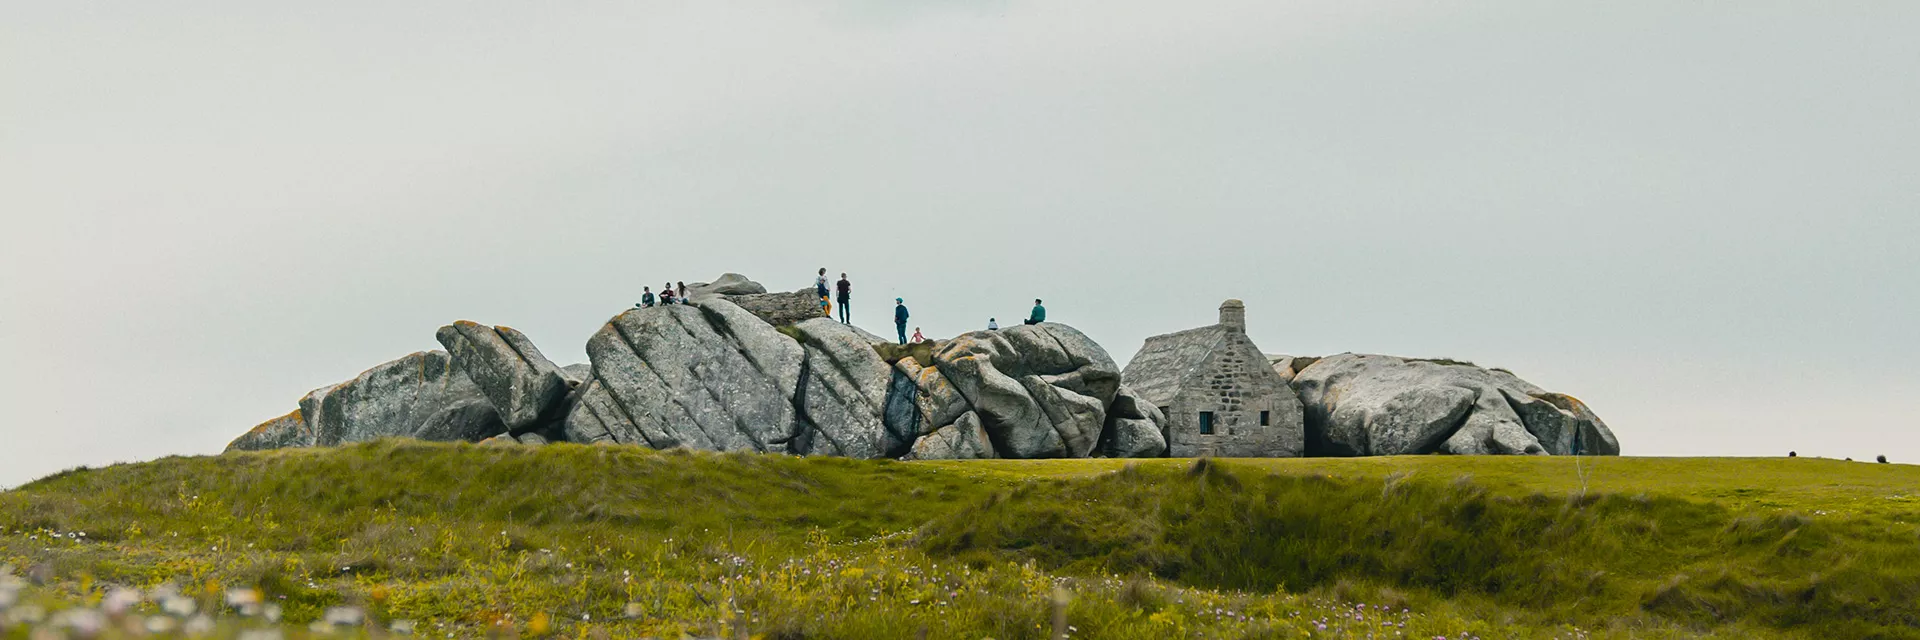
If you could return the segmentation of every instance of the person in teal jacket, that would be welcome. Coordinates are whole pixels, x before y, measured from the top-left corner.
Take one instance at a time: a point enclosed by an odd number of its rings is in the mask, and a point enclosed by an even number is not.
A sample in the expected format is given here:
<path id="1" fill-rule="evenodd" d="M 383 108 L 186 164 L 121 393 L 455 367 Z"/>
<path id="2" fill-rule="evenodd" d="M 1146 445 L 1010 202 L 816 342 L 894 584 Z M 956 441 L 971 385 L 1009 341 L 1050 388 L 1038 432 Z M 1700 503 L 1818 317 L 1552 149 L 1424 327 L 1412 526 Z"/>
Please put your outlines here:
<path id="1" fill-rule="evenodd" d="M 1030 318 L 1025 321 L 1025 325 L 1035 325 L 1046 321 L 1046 311 L 1040 299 L 1035 299 L 1035 305 L 1031 312 Z"/>

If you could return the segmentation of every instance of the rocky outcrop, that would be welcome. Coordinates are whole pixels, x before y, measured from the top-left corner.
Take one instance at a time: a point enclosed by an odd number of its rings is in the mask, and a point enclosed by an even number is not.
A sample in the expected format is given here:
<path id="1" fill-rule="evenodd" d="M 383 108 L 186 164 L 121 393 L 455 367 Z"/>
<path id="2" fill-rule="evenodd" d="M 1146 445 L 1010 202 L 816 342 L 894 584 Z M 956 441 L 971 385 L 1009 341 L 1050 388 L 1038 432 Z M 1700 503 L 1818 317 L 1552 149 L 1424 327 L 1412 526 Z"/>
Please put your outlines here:
<path id="1" fill-rule="evenodd" d="M 863 458 L 900 457 L 912 445 L 912 434 L 895 434 L 886 429 L 884 413 L 892 387 L 892 369 L 878 354 L 872 345 L 886 341 L 853 327 L 821 316 L 793 325 L 791 332 L 805 351 L 800 384 L 794 399 L 798 423 L 794 438 L 788 443 L 787 452 L 799 454 L 824 454 Z"/>
<path id="2" fill-rule="evenodd" d="M 1127 458 L 1165 457 L 1168 452 L 1168 441 L 1166 435 L 1167 420 L 1159 409 L 1141 399 L 1129 389 L 1122 386 L 1109 407 L 1107 422 L 1097 453 L 1103 457 Z"/>
<path id="3" fill-rule="evenodd" d="M 724 296 L 726 300 L 745 310 L 770 325 L 778 327 L 794 325 L 810 319 L 825 317 L 815 290 L 810 287 L 793 293 L 768 293 Z"/>
<path id="4" fill-rule="evenodd" d="M 955 338 L 934 351 L 933 362 L 943 377 L 978 417 L 999 456 L 1013 458 L 1087 457 L 1092 452 L 1106 423 L 1106 409 L 1118 392 L 1120 371 L 1105 351 L 1081 333 L 1064 325 L 1044 323 L 994 331 L 973 332 Z M 935 411 L 949 414 L 953 409 L 941 408 Z"/>
<path id="5" fill-rule="evenodd" d="M 693 304 L 629 310 L 614 318 L 590 339 L 587 350 L 593 365 L 593 379 L 586 384 L 565 423 L 564 432 L 569 441 L 630 443 L 659 448 L 683 447 L 713 450 L 783 450 L 795 436 L 796 416 L 793 395 L 799 387 L 806 352 L 799 344 L 736 305 L 721 299 L 706 299 Z"/>
<path id="6" fill-rule="evenodd" d="M 446 352 L 436 350 L 416 353 L 376 367 L 326 392 L 317 412 L 306 415 L 320 447 L 397 436 L 413 436 L 425 426 L 435 427 L 435 433 L 455 432 L 467 434 L 483 431 L 498 423 L 497 416 L 483 424 L 465 424 L 462 420 L 485 419 L 484 414 L 462 405 L 488 402 L 479 387 L 452 366 L 452 360 Z"/>
<path id="7" fill-rule="evenodd" d="M 1617 438 L 1606 425 L 1584 402 L 1565 394 L 1546 392 L 1532 396 L 1555 407 L 1576 420 L 1574 432 L 1576 438 L 1574 450 L 1578 453 L 1586 455 L 1619 455 L 1621 451 Z"/>
<path id="8" fill-rule="evenodd" d="M 1150 386 L 1121 387 L 1121 372 L 1103 348 L 1072 327 L 1050 323 L 968 333 L 946 341 L 903 346 L 821 316 L 813 290 L 771 294 L 743 276 L 729 273 L 712 283 L 691 285 L 688 303 L 627 310 L 606 323 L 586 344 L 591 363 L 557 367 L 517 330 L 462 321 L 440 328 L 435 337 L 448 350 L 416 353 L 375 367 L 346 382 L 312 391 L 288 414 L 261 424 L 229 444 L 231 451 L 331 445 L 388 437 L 530 446 L 562 441 L 866 458 L 927 459 L 1157 457 L 1179 450 L 1180 419 L 1210 411 L 1152 402 Z M 1224 433 L 1299 425 L 1295 393 L 1305 410 L 1308 455 L 1378 455 L 1424 453 L 1618 453 L 1619 445 L 1603 422 L 1576 398 L 1539 389 L 1506 372 L 1457 363 L 1347 354 L 1323 359 L 1277 356 L 1262 360 L 1252 344 L 1226 355 L 1228 364 L 1278 372 L 1283 380 L 1259 391 L 1286 401 L 1247 409 L 1244 423 L 1216 422 Z M 1213 380 L 1226 406 L 1244 401 L 1244 395 Z M 1272 455 L 1298 455 L 1299 427 L 1294 426 L 1294 446 Z"/>
<path id="9" fill-rule="evenodd" d="M 1308 455 L 1343 456 L 1423 454 L 1427 453 L 1488 454 L 1618 455 L 1619 448 L 1610 431 L 1585 405 L 1564 395 L 1549 393 L 1507 372 L 1452 361 L 1407 359 L 1389 356 L 1344 354 L 1320 359 L 1296 371 L 1293 381 L 1305 408 Z"/>
<path id="10" fill-rule="evenodd" d="M 982 426 L 977 413 L 967 412 L 952 424 L 939 428 L 919 439 L 913 444 L 907 458 L 919 460 L 944 460 L 989 459 L 995 457 L 987 432 Z"/>
<path id="11" fill-rule="evenodd" d="M 498 435 L 512 436 L 508 427 L 502 420 L 499 413 L 489 401 L 471 399 L 461 401 L 434 414 L 407 436 L 422 440 L 448 442 L 476 442 Z"/>
<path id="12" fill-rule="evenodd" d="M 467 321 L 459 321 L 440 328 L 435 337 L 449 352 L 454 365 L 479 387 L 510 431 L 524 432 L 552 419 L 570 389 L 560 369 L 547 359 L 527 337 L 510 327 L 490 327 Z"/>
<path id="13" fill-rule="evenodd" d="M 291 446 L 329 446 L 388 437 L 417 437 L 425 439 L 479 441 L 507 430 L 480 387 L 453 366 L 452 358 L 442 350 L 415 353 L 370 369 L 350 381 L 310 392 L 301 402 L 300 410 L 268 423 L 232 442 L 228 448 L 234 450 Z"/>
<path id="14" fill-rule="evenodd" d="M 709 295 L 747 295 L 764 294 L 768 291 L 759 283 L 755 282 L 740 274 L 727 272 L 711 283 L 695 283 L 688 286 L 688 296 L 696 298 Z"/>
<path id="15" fill-rule="evenodd" d="M 265 422 L 255 427 L 230 443 L 226 450 L 245 451 L 255 451 L 291 447 L 312 446 L 314 438 L 308 428 L 301 410 L 296 409 L 290 413 Z"/>

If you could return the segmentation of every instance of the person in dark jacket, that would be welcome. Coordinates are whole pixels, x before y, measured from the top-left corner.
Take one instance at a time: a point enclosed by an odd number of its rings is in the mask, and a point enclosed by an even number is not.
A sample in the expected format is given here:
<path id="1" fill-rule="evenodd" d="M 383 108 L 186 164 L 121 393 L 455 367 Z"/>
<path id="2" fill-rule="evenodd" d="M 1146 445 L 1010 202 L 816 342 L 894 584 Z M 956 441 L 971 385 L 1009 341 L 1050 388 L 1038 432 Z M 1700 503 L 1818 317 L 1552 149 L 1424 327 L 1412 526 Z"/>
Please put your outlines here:
<path id="1" fill-rule="evenodd" d="M 837 283 L 837 300 L 839 307 L 839 315 L 840 321 L 844 324 L 850 324 L 850 313 L 849 306 L 851 289 L 851 285 L 846 273 L 842 273 L 840 279 Z"/>
<path id="2" fill-rule="evenodd" d="M 899 339 L 899 344 L 903 345 L 908 344 L 908 337 L 906 331 L 907 324 L 910 314 L 902 298 L 896 298 L 896 308 L 894 313 L 894 317 Z"/>
<path id="3" fill-rule="evenodd" d="M 1025 322 L 1026 325 L 1035 325 L 1046 321 L 1046 311 L 1040 299 L 1036 299 L 1030 317 Z"/>
<path id="4" fill-rule="evenodd" d="M 670 282 L 663 286 L 663 290 L 659 296 L 659 301 L 662 306 L 668 306 L 676 303 L 674 291 L 672 284 Z"/>

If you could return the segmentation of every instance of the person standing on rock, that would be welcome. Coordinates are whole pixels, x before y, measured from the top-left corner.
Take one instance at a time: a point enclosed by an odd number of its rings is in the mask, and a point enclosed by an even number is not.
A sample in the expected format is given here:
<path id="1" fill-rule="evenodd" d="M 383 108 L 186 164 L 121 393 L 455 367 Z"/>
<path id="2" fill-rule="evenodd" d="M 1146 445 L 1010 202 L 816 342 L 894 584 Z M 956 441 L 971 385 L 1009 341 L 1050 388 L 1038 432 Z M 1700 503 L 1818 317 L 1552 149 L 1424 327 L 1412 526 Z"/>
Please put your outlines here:
<path id="1" fill-rule="evenodd" d="M 643 287 L 643 295 L 639 307 L 644 308 L 650 308 L 654 306 L 656 301 L 655 294 L 651 292 L 650 287 Z"/>
<path id="2" fill-rule="evenodd" d="M 840 321 L 844 324 L 850 324 L 850 313 L 849 306 L 851 289 L 851 285 L 846 273 L 842 273 L 840 279 L 837 283 L 837 299 L 839 306 L 839 313 Z"/>
<path id="3" fill-rule="evenodd" d="M 818 270 L 818 274 L 816 280 L 816 294 L 823 298 L 827 297 L 831 294 L 828 285 L 827 269 L 823 267 Z"/>
<path id="4" fill-rule="evenodd" d="M 1040 299 L 1036 299 L 1029 318 L 1025 322 L 1026 325 L 1034 325 L 1045 322 L 1046 318 L 1046 311 Z"/>
<path id="5" fill-rule="evenodd" d="M 908 344 L 908 339 L 906 331 L 907 324 L 910 314 L 902 298 L 896 298 L 896 308 L 894 313 L 894 317 L 899 339 L 899 343 L 902 345 Z"/>

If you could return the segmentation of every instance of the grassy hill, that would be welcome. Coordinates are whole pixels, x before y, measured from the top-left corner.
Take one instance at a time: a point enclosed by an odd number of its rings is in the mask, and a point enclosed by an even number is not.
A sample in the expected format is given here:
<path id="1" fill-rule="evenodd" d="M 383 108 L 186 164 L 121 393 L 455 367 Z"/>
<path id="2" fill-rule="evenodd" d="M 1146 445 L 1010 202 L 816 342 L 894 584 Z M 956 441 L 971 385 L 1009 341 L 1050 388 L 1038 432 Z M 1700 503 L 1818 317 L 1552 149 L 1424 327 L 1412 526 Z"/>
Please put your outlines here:
<path id="1" fill-rule="evenodd" d="M 526 635 L 610 637 L 752 634 L 770 638 L 1048 638 L 1056 625 L 1084 638 L 1507 637 L 1920 638 L 1920 468 L 1807 459 L 1411 458 L 1252 460 L 890 462 L 575 446 L 504 448 L 396 442 L 179 459 L 63 473 L 0 495 L 0 562 L 47 583 L 28 595 L 53 603 L 95 605 L 116 585 L 175 585 L 210 609 L 233 587 L 253 587 L 300 629 L 333 606 L 353 606 L 379 627 L 406 619 L 423 635 L 474 635 L 499 628 Z M 233 617 L 225 631 L 266 624 Z"/>

